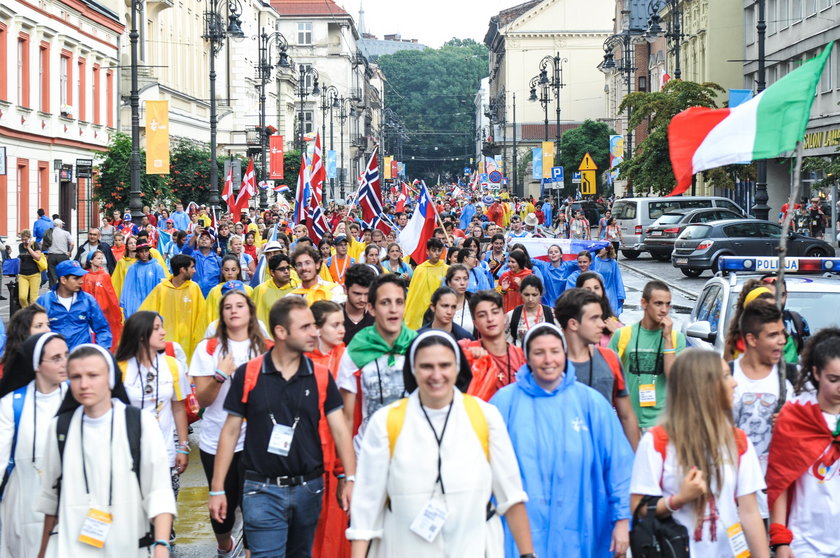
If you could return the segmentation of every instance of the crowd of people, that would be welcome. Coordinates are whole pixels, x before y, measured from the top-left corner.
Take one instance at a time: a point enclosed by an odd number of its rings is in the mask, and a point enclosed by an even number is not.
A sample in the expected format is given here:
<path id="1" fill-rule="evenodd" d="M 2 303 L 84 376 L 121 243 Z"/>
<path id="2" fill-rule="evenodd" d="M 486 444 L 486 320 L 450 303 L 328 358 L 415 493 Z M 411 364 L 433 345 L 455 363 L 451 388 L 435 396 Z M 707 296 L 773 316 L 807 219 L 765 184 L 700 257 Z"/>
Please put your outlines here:
<path id="1" fill-rule="evenodd" d="M 810 332 L 789 324 L 803 322 L 767 300 L 780 286 L 769 277 L 744 287 L 726 360 L 714 352 L 689 348 L 671 318 L 671 288 L 660 280 L 649 281 L 641 294 L 641 320 L 621 322 L 626 294 L 616 252 L 621 232 L 608 214 L 591 224 L 567 202 L 512 198 L 505 192 L 458 199 L 444 188 L 436 195 L 438 226 L 417 259 L 403 252 L 408 215 L 384 201 L 391 226 L 370 229 L 353 206 L 327 206 L 329 231 L 320 235 L 277 207 L 215 217 L 203 206 L 145 209 L 141 224 L 115 211 L 76 248 L 59 221 L 39 210 L 34 227 L 20 232 L 19 309 L 11 318 L 0 363 L 0 463 L 8 463 L 0 490 L 0 557 L 168 556 L 175 542 L 180 477 L 190 467 L 202 467 L 207 480 L 209 520 L 219 557 L 238 553 L 236 516 L 242 517 L 242 543 L 252 557 L 621 557 L 644 542 L 643 524 L 670 529 L 691 556 L 759 557 L 840 557 L 840 541 L 832 530 L 840 513 L 840 329 Z M 44 273 L 50 289 L 39 295 Z"/>

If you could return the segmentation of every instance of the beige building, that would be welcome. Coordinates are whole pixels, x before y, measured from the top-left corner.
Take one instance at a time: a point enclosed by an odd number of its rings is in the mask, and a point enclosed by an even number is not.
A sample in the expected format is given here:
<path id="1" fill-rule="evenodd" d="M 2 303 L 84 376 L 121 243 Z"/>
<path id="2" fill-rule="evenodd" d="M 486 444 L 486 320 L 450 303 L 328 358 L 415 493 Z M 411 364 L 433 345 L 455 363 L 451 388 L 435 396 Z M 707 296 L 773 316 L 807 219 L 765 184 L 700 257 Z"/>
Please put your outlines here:
<path id="1" fill-rule="evenodd" d="M 512 149 L 514 132 L 517 140 L 517 153 L 520 159 L 543 141 L 546 135 L 551 142 L 556 136 L 556 102 L 553 90 L 549 91 L 548 124 L 546 128 L 544 107 L 538 102 L 529 102 L 531 80 L 540 73 L 540 62 L 544 57 L 559 55 L 562 60 L 562 87 L 560 91 L 561 132 L 575 127 L 587 119 L 599 120 L 606 116 L 604 102 L 604 78 L 597 68 L 603 57 L 603 43 L 612 33 L 614 0 L 589 0 L 584 11 L 579 2 L 571 0 L 532 0 L 501 12 L 491 18 L 485 43 L 490 50 L 490 72 L 488 97 L 496 107 L 492 134 L 497 144 L 502 144 L 505 167 L 512 170 Z M 526 194 L 539 192 L 539 182 L 531 181 L 530 167 L 517 177 L 517 190 Z M 516 99 L 516 123 L 514 127 L 512 106 L 514 94 Z M 548 65 L 548 78 L 553 79 L 553 65 Z M 537 87 L 537 97 L 542 89 Z"/>

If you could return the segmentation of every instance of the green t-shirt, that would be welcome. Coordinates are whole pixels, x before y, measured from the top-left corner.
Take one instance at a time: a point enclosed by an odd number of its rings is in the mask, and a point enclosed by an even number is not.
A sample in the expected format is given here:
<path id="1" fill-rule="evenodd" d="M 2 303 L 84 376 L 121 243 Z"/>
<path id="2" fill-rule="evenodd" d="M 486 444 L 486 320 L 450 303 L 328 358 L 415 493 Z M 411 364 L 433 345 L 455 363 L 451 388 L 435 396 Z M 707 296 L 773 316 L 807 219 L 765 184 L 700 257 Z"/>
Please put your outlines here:
<path id="1" fill-rule="evenodd" d="M 632 333 L 621 357 L 625 372 L 627 388 L 632 406 L 637 416 L 640 428 L 649 428 L 655 426 L 658 418 L 665 406 L 666 392 L 666 378 L 664 372 L 664 356 L 661 351 L 665 349 L 665 341 L 660 330 L 648 330 L 635 323 L 631 328 Z M 676 346 L 677 354 L 687 346 L 684 334 L 678 332 Z M 618 347 L 621 330 L 617 330 L 611 339 L 609 347 L 619 353 Z M 642 406 L 640 399 L 646 400 L 647 404 Z"/>

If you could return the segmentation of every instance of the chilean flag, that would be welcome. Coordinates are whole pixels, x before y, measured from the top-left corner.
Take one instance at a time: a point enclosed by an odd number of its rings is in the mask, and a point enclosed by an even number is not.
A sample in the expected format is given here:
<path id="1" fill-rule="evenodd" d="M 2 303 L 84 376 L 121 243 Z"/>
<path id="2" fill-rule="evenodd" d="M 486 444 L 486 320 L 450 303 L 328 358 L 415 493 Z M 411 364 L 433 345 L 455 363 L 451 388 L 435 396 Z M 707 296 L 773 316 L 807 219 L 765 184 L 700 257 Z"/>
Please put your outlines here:
<path id="1" fill-rule="evenodd" d="M 427 252 L 426 243 L 432 237 L 435 226 L 435 212 L 432 199 L 424 183 L 420 187 L 420 191 L 415 210 L 405 229 L 399 233 L 399 242 L 405 254 L 409 255 L 418 265 L 427 259 Z"/>

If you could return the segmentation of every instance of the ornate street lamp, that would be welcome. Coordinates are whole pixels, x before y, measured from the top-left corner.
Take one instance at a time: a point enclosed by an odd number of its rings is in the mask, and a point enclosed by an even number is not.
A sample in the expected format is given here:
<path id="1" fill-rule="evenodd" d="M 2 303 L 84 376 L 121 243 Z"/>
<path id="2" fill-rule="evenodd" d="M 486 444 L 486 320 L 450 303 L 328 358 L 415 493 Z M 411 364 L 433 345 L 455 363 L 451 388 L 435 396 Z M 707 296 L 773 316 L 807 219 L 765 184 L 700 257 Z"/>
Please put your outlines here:
<path id="1" fill-rule="evenodd" d="M 340 143 L 340 149 L 341 167 L 342 171 L 339 176 L 340 198 L 344 201 L 345 193 L 345 186 L 346 172 L 344 150 L 344 124 L 348 117 L 353 118 L 357 117 L 353 99 L 349 98 L 339 98 Z"/>
<path id="2" fill-rule="evenodd" d="M 599 65 L 599 69 L 607 75 L 611 75 L 617 72 L 623 73 L 625 78 L 626 96 L 632 92 L 632 77 L 636 69 L 633 65 L 631 49 L 632 41 L 632 37 L 628 30 L 624 32 L 610 36 L 604 42 L 603 47 L 605 52 L 602 63 Z M 632 157 L 633 143 L 633 132 L 629 125 L 632 114 L 632 110 L 629 106 L 627 109 L 627 118 L 628 124 L 626 132 L 626 158 Z M 622 59 L 616 64 L 613 52 L 614 47 L 621 45 L 622 53 Z"/>
<path id="3" fill-rule="evenodd" d="M 644 36 L 648 42 L 653 43 L 659 38 L 664 36 L 668 41 L 673 43 L 674 54 L 675 58 L 674 79 L 681 79 L 681 74 L 680 53 L 681 43 L 685 36 L 682 32 L 682 25 L 683 13 L 679 0 L 651 0 L 648 6 L 649 12 L 649 21 L 648 28 Z M 670 20 L 667 31 L 663 29 L 660 23 L 662 20 L 659 14 L 666 6 L 669 11 Z"/>
<path id="4" fill-rule="evenodd" d="M 539 84 L 545 87 L 549 87 L 553 89 L 556 103 L 556 139 L 555 158 L 554 162 L 556 167 L 560 165 L 560 154 L 562 134 L 561 133 L 561 116 L 560 91 L 565 85 L 562 81 L 562 65 L 569 62 L 567 58 L 561 58 L 559 52 L 554 56 L 547 56 L 542 59 L 540 63 Z M 549 67 L 553 70 L 551 80 L 548 76 Z"/>
<path id="5" fill-rule="evenodd" d="M 307 95 L 320 96 L 321 91 L 319 83 L 319 73 L 314 67 L 300 64 L 298 68 L 298 93 L 300 101 L 299 122 L 299 128 L 298 147 L 301 152 L 305 151 L 304 134 L 304 105 Z M 307 89 L 305 81 L 308 76 L 312 76 L 313 80 L 311 91 Z"/>
<path id="6" fill-rule="evenodd" d="M 269 34 L 263 31 L 259 37 L 259 48 L 258 75 L 260 83 L 260 122 L 261 170 L 261 182 L 266 182 L 268 174 L 268 163 L 267 150 L 268 136 L 266 126 L 266 85 L 271 76 L 272 72 L 275 68 L 278 72 L 291 66 L 287 52 L 288 44 L 286 39 L 278 30 Z M 259 204 L 262 210 L 267 209 L 267 189 L 260 187 Z M 277 61 L 274 63 L 271 49 L 272 43 L 275 47 Z"/>

